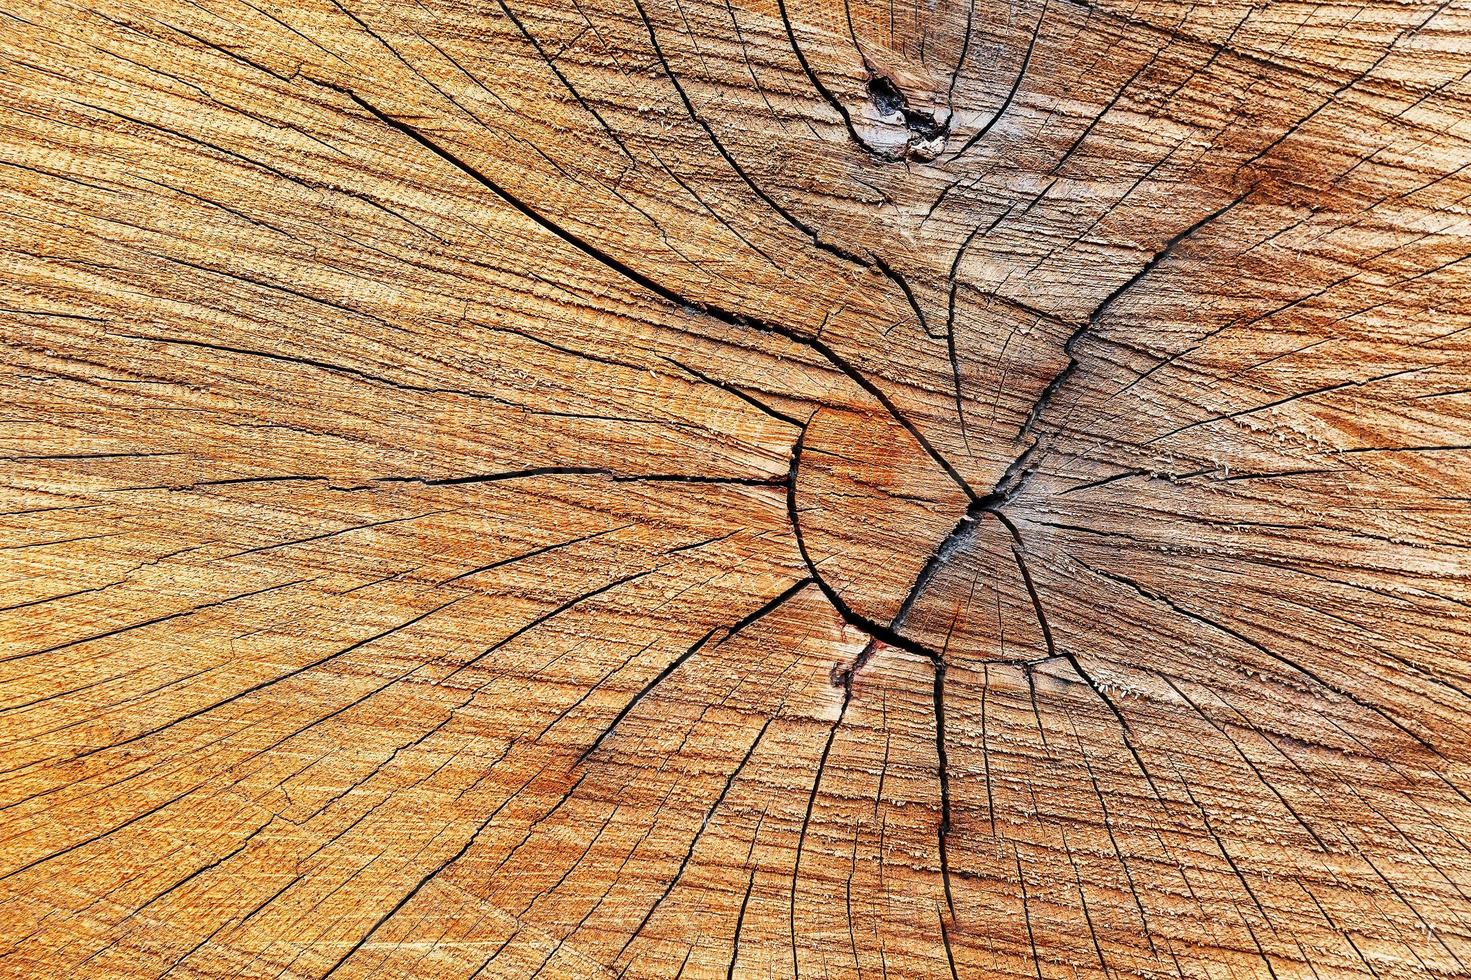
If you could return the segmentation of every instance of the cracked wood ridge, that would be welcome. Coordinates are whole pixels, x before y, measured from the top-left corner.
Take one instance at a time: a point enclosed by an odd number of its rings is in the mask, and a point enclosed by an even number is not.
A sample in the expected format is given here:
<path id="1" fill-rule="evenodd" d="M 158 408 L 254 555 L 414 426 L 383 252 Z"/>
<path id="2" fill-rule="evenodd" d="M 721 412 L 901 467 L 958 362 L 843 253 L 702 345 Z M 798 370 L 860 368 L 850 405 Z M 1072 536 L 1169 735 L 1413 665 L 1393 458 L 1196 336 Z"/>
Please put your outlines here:
<path id="1" fill-rule="evenodd" d="M 0 161 L 5 479 L 0 494 L 0 977 L 369 977 L 1372 978 L 1471 976 L 1471 1 L 985 0 L 19 0 L 0 11 Z"/>

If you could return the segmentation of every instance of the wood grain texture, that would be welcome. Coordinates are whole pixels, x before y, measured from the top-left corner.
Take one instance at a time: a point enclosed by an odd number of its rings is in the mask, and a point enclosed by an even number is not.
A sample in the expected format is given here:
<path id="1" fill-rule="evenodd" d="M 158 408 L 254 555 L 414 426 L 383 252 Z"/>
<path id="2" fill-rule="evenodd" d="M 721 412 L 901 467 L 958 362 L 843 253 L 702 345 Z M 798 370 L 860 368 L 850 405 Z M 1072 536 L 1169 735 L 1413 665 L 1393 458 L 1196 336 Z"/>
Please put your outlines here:
<path id="1" fill-rule="evenodd" d="M 19 0 L 0 11 L 0 386 L 0 976 L 329 977 L 1422 978 L 1471 975 L 1471 5 L 1463 0 L 1138 0 Z"/>

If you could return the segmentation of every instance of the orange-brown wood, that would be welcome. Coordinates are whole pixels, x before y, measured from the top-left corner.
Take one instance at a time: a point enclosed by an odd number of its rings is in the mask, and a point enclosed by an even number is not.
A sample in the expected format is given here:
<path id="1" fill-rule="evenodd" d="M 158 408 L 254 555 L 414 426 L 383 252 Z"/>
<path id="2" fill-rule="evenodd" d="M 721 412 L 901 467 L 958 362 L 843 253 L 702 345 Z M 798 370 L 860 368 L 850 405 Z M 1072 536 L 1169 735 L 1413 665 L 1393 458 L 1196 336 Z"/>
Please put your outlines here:
<path id="1" fill-rule="evenodd" d="M 1464 2 L 832 0 L 22 0 L 0 12 L 0 327 L 5 339 L 0 558 L 0 977 L 359 977 L 1430 978 L 1471 974 L 1471 139 L 1471 7 Z"/>

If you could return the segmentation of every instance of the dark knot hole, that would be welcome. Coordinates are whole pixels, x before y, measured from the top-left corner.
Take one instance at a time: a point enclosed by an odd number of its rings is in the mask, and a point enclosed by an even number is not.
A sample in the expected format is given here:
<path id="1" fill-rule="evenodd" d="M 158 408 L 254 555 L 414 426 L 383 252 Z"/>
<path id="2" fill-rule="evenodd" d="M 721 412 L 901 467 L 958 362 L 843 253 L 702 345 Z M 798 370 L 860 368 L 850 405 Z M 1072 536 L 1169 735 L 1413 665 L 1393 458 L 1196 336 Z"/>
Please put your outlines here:
<path id="1" fill-rule="evenodd" d="M 924 140 L 933 140 L 948 133 L 949 121 L 939 122 L 932 113 L 911 109 L 905 96 L 890 78 L 883 76 L 874 76 L 869 79 L 867 86 L 870 97 L 881 115 L 901 114 L 908 128 Z"/>

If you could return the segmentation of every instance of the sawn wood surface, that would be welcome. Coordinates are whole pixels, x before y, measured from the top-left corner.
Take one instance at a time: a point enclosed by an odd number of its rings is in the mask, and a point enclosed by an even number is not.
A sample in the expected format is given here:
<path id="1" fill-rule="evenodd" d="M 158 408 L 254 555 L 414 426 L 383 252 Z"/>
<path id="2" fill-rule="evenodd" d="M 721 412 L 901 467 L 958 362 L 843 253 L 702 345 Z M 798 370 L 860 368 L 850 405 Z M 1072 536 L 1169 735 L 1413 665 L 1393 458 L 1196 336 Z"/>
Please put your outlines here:
<path id="1" fill-rule="evenodd" d="M 0 15 L 0 976 L 156 978 L 1201 978 L 1443 978 L 1471 974 L 1471 8 L 1469 0 L 84 0 L 13 0 Z"/>

